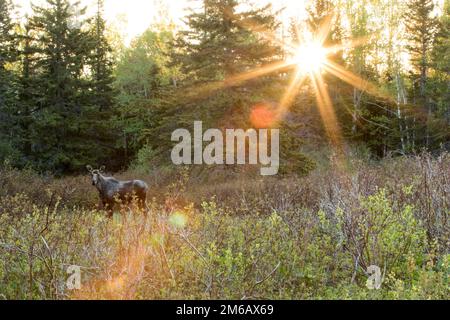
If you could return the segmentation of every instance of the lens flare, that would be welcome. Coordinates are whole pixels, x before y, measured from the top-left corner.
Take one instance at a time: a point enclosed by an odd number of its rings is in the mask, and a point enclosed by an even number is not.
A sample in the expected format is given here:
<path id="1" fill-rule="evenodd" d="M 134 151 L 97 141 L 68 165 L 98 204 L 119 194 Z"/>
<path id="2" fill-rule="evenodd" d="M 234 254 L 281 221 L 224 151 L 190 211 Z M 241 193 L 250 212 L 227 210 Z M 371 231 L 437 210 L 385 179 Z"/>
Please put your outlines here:
<path id="1" fill-rule="evenodd" d="M 271 109 L 256 107 L 251 111 L 250 120 L 253 125 L 258 128 L 270 128 L 275 126 L 284 119 L 304 83 L 309 79 L 315 94 L 317 102 L 331 145 L 335 147 L 336 154 L 344 152 L 344 140 L 325 81 L 324 75 L 328 74 L 336 77 L 360 90 L 376 96 L 391 99 L 389 95 L 385 93 L 375 85 L 348 70 L 343 66 L 333 62 L 333 56 L 345 50 L 359 47 L 368 43 L 372 37 L 361 37 L 347 40 L 340 43 L 326 43 L 331 31 L 334 14 L 329 14 L 322 22 L 316 30 L 306 30 L 302 32 L 295 26 L 296 41 L 280 40 L 273 31 L 267 29 L 256 21 L 249 19 L 238 22 L 239 26 L 257 35 L 261 40 L 282 47 L 286 55 L 282 60 L 260 65 L 253 69 L 247 70 L 235 75 L 229 75 L 226 79 L 206 84 L 196 88 L 189 87 L 186 91 L 186 98 L 190 100 L 203 99 L 223 88 L 237 86 L 245 82 L 274 73 L 289 79 L 289 83 L 286 89 L 281 95 L 277 108 Z"/>
<path id="2" fill-rule="evenodd" d="M 250 116 L 250 120 L 253 126 L 258 129 L 263 128 L 271 128 L 274 124 L 276 121 L 276 117 L 275 112 L 272 111 L 268 106 L 264 105 L 256 105 L 252 110 Z"/>
<path id="3" fill-rule="evenodd" d="M 175 228 L 182 229 L 186 226 L 188 218 L 187 217 L 184 213 L 178 211 L 171 215 L 169 219 L 169 224 Z"/>

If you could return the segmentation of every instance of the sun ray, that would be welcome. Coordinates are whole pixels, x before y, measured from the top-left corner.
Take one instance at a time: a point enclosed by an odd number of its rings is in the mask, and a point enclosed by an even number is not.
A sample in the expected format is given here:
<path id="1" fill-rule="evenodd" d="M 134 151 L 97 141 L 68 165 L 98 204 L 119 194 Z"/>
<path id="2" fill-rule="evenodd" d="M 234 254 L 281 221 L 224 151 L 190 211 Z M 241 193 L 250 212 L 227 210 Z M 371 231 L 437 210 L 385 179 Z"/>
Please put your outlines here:
<path id="1" fill-rule="evenodd" d="M 307 77 L 307 74 L 303 72 L 299 67 L 297 69 L 293 78 L 280 101 L 278 108 L 276 113 L 278 121 L 281 121 L 287 112 L 288 109 L 292 103 L 295 96 Z"/>
<path id="2" fill-rule="evenodd" d="M 264 39 L 271 42 L 275 43 L 281 47 L 290 51 L 295 50 L 295 46 L 288 44 L 283 41 L 281 41 L 276 37 L 272 31 L 270 31 L 264 26 L 258 23 L 250 18 L 240 20 L 233 21 L 242 28 L 246 29 L 251 32 L 260 36 Z M 233 13 L 229 12 L 224 12 L 229 18 L 233 18 Z"/>
<path id="3" fill-rule="evenodd" d="M 364 45 L 368 43 L 373 37 L 373 35 L 368 35 L 370 36 L 364 36 L 353 39 L 349 39 L 344 41 L 340 44 L 333 45 L 326 48 L 324 49 L 326 50 L 328 54 L 333 54 L 337 53 L 346 49 L 356 48 Z"/>
<path id="4" fill-rule="evenodd" d="M 325 42 L 327 38 L 330 33 L 332 25 L 332 21 L 333 15 L 329 15 L 325 17 L 323 22 L 321 24 L 315 36 L 315 41 L 316 41 L 323 45 Z"/>
<path id="5" fill-rule="evenodd" d="M 331 56 L 346 49 L 354 48 L 364 45 L 370 40 L 371 36 L 362 37 L 348 40 L 343 43 L 325 46 L 331 30 L 334 14 L 330 14 L 323 20 L 316 33 L 300 32 L 296 24 L 295 29 L 298 41 L 287 43 L 284 39 L 280 41 L 272 32 L 251 19 L 236 21 L 240 27 L 248 30 L 263 39 L 282 47 L 287 55 L 286 59 L 231 76 L 222 81 L 217 81 L 197 88 L 186 97 L 206 97 L 223 88 L 239 85 L 244 82 L 279 71 L 287 71 L 294 67 L 294 73 L 288 86 L 281 98 L 273 116 L 274 120 L 270 123 L 275 126 L 284 118 L 305 80 L 310 78 L 317 101 L 317 106 L 320 114 L 330 143 L 338 154 L 344 155 L 344 138 L 329 94 L 322 74 L 327 72 L 357 88 L 376 96 L 390 99 L 388 95 L 384 93 L 375 85 L 331 61 Z"/>
<path id="6" fill-rule="evenodd" d="M 391 99 L 390 96 L 381 90 L 375 85 L 368 81 L 362 78 L 348 70 L 345 69 L 341 66 L 328 60 L 324 64 L 324 69 L 328 72 L 332 74 L 347 83 L 362 91 L 365 91 L 372 95 L 386 99 Z"/>
<path id="7" fill-rule="evenodd" d="M 318 73 L 311 73 L 310 76 L 312 84 L 316 93 L 316 98 L 318 107 L 326 133 L 333 147 L 334 147 L 338 154 L 341 154 L 343 150 L 343 140 L 341 130 L 333 107 L 332 102 L 327 89 L 323 78 L 320 72 Z"/>
<path id="8" fill-rule="evenodd" d="M 278 62 L 272 63 L 263 67 L 256 68 L 241 74 L 236 75 L 224 80 L 223 83 L 224 86 L 231 86 L 236 85 L 242 82 L 246 81 L 262 76 L 266 75 L 290 66 L 294 63 L 285 61 Z"/>
<path id="9" fill-rule="evenodd" d="M 256 68 L 243 73 L 232 76 L 222 81 L 218 81 L 212 82 L 198 86 L 193 90 L 190 89 L 186 94 L 186 98 L 193 99 L 200 97 L 204 98 L 209 96 L 213 94 L 218 90 L 228 87 L 236 86 L 244 82 L 282 70 L 286 68 L 291 68 L 295 64 L 291 61 L 278 61 L 265 66 Z"/>
<path id="10" fill-rule="evenodd" d="M 294 24 L 294 26 L 295 38 L 298 39 L 299 42 L 300 42 L 302 36 L 299 28 L 298 24 Z M 296 46 L 297 44 L 297 46 L 301 43 L 295 43 Z"/>

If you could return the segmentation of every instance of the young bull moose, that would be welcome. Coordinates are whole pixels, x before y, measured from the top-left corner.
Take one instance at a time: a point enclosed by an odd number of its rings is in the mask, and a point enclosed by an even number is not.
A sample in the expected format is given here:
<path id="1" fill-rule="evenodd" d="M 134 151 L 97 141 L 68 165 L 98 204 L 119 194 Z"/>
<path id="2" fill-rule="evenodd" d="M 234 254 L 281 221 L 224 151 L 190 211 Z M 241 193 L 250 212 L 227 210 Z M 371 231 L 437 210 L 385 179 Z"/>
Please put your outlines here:
<path id="1" fill-rule="evenodd" d="M 143 210 L 147 210 L 146 199 L 148 186 L 145 182 L 140 180 L 120 181 L 112 177 L 106 177 L 101 174 L 105 168 L 103 165 L 100 169 L 93 169 L 89 164 L 86 168 L 90 173 L 92 177 L 92 184 L 97 188 L 103 208 L 107 210 L 109 217 L 112 217 L 114 206 L 117 200 L 123 203 L 130 203 L 133 199 L 137 200 L 139 207 Z"/>

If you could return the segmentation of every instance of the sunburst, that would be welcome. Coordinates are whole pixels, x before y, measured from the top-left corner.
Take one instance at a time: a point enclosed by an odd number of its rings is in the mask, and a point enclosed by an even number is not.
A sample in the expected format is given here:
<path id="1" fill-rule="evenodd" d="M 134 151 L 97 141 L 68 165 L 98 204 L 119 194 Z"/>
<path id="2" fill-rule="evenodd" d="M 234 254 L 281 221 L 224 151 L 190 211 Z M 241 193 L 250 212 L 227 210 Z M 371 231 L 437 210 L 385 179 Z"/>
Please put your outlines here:
<path id="1" fill-rule="evenodd" d="M 325 19 L 320 28 L 314 33 L 309 32 L 301 34 L 296 30 L 301 39 L 296 42 L 282 42 L 272 33 L 252 21 L 241 22 L 241 26 L 256 34 L 262 39 L 282 46 L 287 56 L 285 60 L 272 63 L 229 77 L 220 82 L 210 83 L 206 86 L 197 87 L 195 95 L 204 97 L 224 87 L 235 86 L 249 80 L 282 71 L 293 70 L 290 81 L 278 104 L 277 109 L 273 113 L 274 119 L 270 122 L 274 126 L 281 121 L 289 110 L 296 96 L 300 93 L 302 85 L 309 79 L 315 95 L 319 112 L 328 138 L 331 144 L 339 154 L 343 152 L 343 137 L 331 99 L 329 95 L 324 75 L 329 74 L 334 76 L 356 88 L 372 95 L 390 99 L 390 97 L 373 84 L 333 61 L 333 56 L 344 50 L 355 48 L 365 44 L 369 41 L 370 37 L 364 37 L 348 40 L 341 43 L 328 46 L 324 45 L 329 36 L 331 28 L 332 16 L 330 15 Z"/>
<path id="2" fill-rule="evenodd" d="M 298 65 L 296 66 L 306 72 L 319 72 L 322 68 L 327 59 L 327 52 L 324 48 L 319 42 L 315 41 L 316 42 L 310 42 L 303 45 L 298 48 L 296 53 L 293 59 L 293 63 Z"/>
<path id="3" fill-rule="evenodd" d="M 387 96 L 373 84 L 334 62 L 332 57 L 343 50 L 355 48 L 368 42 L 369 38 L 365 37 L 349 40 L 338 45 L 324 46 L 331 29 L 332 16 L 330 14 L 315 33 L 305 33 L 301 35 L 297 28 L 297 34 L 301 39 L 296 43 L 282 43 L 269 32 L 265 32 L 262 28 L 247 22 L 243 27 L 257 33 L 265 39 L 281 45 L 288 56 L 284 61 L 271 64 L 231 77 L 224 82 L 226 86 L 239 84 L 241 82 L 289 68 L 294 69 L 290 82 L 280 100 L 276 112 L 273 124 L 279 123 L 286 115 L 305 81 L 309 79 L 315 95 L 319 112 L 328 138 L 331 144 L 340 155 L 343 151 L 343 137 L 327 87 L 324 75 L 329 74 L 336 77 L 360 90 L 365 91 L 373 95 L 380 96 L 387 98 Z"/>

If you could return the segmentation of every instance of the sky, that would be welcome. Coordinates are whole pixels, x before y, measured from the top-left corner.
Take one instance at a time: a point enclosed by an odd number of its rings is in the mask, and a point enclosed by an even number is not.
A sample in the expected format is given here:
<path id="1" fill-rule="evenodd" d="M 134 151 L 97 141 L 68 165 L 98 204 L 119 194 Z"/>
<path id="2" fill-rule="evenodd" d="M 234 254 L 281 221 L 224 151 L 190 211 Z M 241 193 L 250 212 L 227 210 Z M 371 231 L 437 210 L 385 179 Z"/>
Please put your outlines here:
<path id="1" fill-rule="evenodd" d="M 104 0 L 105 17 L 108 23 L 118 25 L 127 45 L 132 39 L 146 30 L 151 24 L 165 15 L 169 16 L 175 24 L 182 24 L 183 17 L 189 12 L 188 8 L 195 6 L 195 0 Z M 282 15 L 285 20 L 290 16 L 301 18 L 305 12 L 305 5 L 309 0 L 253 0 L 259 7 L 270 2 L 276 10 L 286 6 L 286 8 Z M 37 4 L 45 0 L 13 0 L 19 7 L 19 14 L 31 13 L 30 2 Z M 81 0 L 82 3 L 86 5 L 92 4 L 96 0 Z M 168 13 L 162 14 L 158 8 L 162 8 Z"/>

